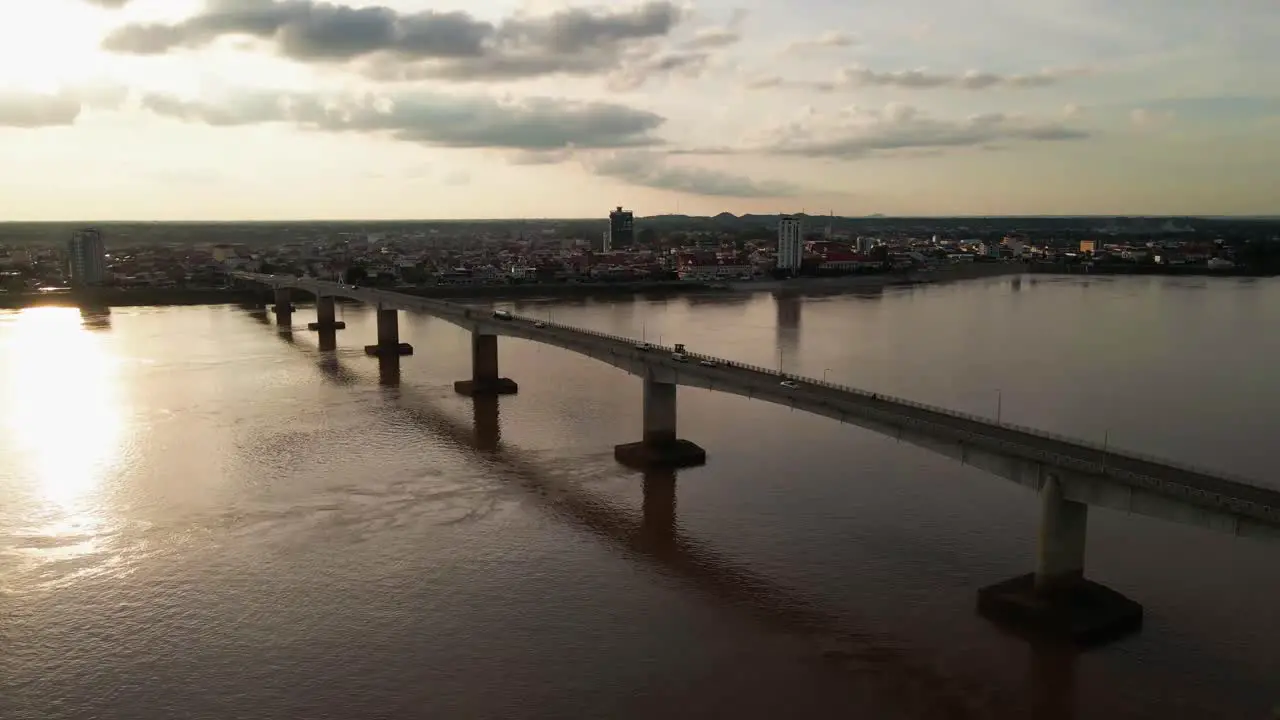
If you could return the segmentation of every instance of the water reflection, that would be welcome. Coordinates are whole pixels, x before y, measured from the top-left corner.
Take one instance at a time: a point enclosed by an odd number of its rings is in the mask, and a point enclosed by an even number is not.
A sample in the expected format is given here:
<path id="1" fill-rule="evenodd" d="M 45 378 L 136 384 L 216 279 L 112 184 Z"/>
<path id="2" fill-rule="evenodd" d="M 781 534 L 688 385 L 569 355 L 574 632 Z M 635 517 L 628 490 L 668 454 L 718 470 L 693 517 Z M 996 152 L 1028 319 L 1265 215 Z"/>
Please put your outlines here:
<path id="1" fill-rule="evenodd" d="M 787 369 L 794 363 L 798 353 L 799 345 L 800 327 L 803 301 L 801 297 L 793 294 L 775 293 L 774 297 L 776 309 L 776 316 L 775 335 L 779 354 L 777 360 L 779 371 Z"/>
<path id="2" fill-rule="evenodd" d="M 1075 720 L 1077 703 L 1076 683 L 1078 652 L 1075 648 L 1063 645 L 1033 642 L 1030 646 L 1029 673 L 1029 690 L 1031 697 L 1031 716 L 1040 720 Z"/>
<path id="3" fill-rule="evenodd" d="M 923 717 L 1025 717 L 1014 708 L 1013 698 L 1000 698 L 980 680 L 956 676 L 935 666 L 926 652 L 877 631 L 873 622 L 826 612 L 801 595 L 777 584 L 680 532 L 676 516 L 676 473 L 654 471 L 644 475 L 641 516 L 581 488 L 572 472 L 568 476 L 545 467 L 520 450 L 501 443 L 498 398 L 478 398 L 473 405 L 473 422 L 469 428 L 434 407 L 431 399 L 403 387 L 395 393 L 384 395 L 389 411 L 404 416 L 443 442 L 480 453 L 510 481 L 521 485 L 552 515 L 613 545 L 622 555 L 657 565 L 665 573 L 684 581 L 694 590 L 731 607 L 746 611 L 770 628 L 813 641 L 816 654 L 827 668 L 849 673 L 851 677 L 873 678 L 879 691 L 922 709 Z M 320 367 L 325 377 L 343 383 L 357 375 L 343 368 L 339 357 L 331 355 Z"/>
<path id="4" fill-rule="evenodd" d="M 80 309 L 80 314 L 83 328 L 94 330 L 110 329 L 111 325 L 111 317 L 110 308 L 106 307 L 96 308 L 90 308 L 86 307 Z"/>
<path id="5" fill-rule="evenodd" d="M 17 468 L 18 487 L 10 487 L 4 510 L 16 513 L 29 530 L 19 544 L 21 554 L 38 563 L 72 559 L 98 550 L 97 539 L 105 524 L 101 499 L 106 479 L 120 461 L 126 419 L 119 384 L 119 360 L 106 348 L 103 337 L 87 330 L 76 308 L 49 307 L 26 309 L 5 329 L 3 363 L 0 367 L 3 403 L 0 409 L 7 450 Z"/>
<path id="6" fill-rule="evenodd" d="M 674 470 L 666 469 L 657 469 L 644 472 L 643 480 L 642 531 L 649 541 L 660 544 L 669 544 L 673 541 L 676 528 L 676 482 L 677 476 Z"/>
<path id="7" fill-rule="evenodd" d="M 399 387 L 401 380 L 401 362 L 399 356 L 384 356 L 378 357 L 379 367 L 379 384 L 384 387 Z"/>
<path id="8" fill-rule="evenodd" d="M 333 328 L 322 328 L 318 332 L 318 345 L 320 350 L 324 352 L 331 352 L 337 349 L 337 331 Z"/>
<path id="9" fill-rule="evenodd" d="M 499 401 L 497 396 L 473 396 L 473 423 L 475 448 L 483 452 L 494 452 L 499 448 L 501 439 L 499 411 Z"/>

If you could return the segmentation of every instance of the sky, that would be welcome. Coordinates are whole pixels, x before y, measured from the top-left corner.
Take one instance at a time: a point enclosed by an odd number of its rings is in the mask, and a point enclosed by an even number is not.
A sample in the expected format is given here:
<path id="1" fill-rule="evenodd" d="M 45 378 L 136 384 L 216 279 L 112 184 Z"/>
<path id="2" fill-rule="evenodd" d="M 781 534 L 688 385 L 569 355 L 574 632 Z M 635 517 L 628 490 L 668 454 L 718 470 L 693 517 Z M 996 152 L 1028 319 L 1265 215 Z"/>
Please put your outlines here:
<path id="1" fill-rule="evenodd" d="M 585 4 L 572 0 L 29 0 L 0 3 L 0 220 L 216 220 L 602 217 L 619 205 L 643 215 L 802 212 L 844 215 L 1280 215 L 1280 6 L 1273 0 L 664 0 Z"/>

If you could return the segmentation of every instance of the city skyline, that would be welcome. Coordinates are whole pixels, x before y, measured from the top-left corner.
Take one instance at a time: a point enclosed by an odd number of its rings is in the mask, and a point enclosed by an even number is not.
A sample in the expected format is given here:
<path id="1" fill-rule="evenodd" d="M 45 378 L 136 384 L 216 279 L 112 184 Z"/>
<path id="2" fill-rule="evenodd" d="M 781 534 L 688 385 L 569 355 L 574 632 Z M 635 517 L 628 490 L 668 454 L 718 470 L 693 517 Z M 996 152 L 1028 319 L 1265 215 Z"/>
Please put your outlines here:
<path id="1" fill-rule="evenodd" d="M 995 0 L 981 14 L 942 0 L 871 1 L 847 7 L 806 0 L 799 10 L 761 2 L 619 3 L 604 8 L 577 3 L 443 0 L 332 4 L 298 0 L 48 0 L 0 12 L 0 186 L 6 200 L 3 220 L 188 220 L 593 217 L 621 204 L 639 215 L 808 212 L 844 215 L 1280 215 L 1272 189 L 1280 180 L 1280 49 L 1266 40 L 1280 30 L 1280 19 L 1264 0 L 1189 1 L 1171 15 L 1156 0 L 1042 0 L 1034 4 Z"/>

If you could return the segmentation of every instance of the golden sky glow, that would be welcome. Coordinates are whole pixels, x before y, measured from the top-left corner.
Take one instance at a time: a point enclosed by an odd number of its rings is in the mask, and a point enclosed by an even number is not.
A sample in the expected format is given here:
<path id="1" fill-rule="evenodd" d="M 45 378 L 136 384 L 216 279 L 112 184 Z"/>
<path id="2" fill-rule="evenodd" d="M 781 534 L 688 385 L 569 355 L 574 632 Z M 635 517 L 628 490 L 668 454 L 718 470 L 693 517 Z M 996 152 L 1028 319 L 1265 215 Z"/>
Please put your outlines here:
<path id="1" fill-rule="evenodd" d="M 0 11 L 0 219 L 165 219 L 594 216 L 619 203 L 645 214 L 830 210 L 850 214 L 1280 214 L 1272 188 L 1280 184 L 1280 51 L 1273 41 L 1280 24 L 1271 2 L 1188 0 L 1173 14 L 1155 0 L 992 0 L 981 15 L 944 0 L 876 0 L 844 4 L 802 0 L 806 10 L 755 0 L 577 6 L 569 2 L 432 2 L 386 0 L 375 14 L 365 2 L 349 2 L 359 26 L 271 0 L 133 0 L 114 10 L 83 0 L 43 0 Z M 271 27 L 236 22 L 235 7 L 273 18 Z"/>

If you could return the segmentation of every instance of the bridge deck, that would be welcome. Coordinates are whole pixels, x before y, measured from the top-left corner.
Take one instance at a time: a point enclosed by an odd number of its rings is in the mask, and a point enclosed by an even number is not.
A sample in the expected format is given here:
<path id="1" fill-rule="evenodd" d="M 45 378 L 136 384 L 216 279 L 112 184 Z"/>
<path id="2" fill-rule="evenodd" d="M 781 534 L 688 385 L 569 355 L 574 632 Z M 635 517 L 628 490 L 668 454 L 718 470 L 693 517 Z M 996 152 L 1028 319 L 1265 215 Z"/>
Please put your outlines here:
<path id="1" fill-rule="evenodd" d="M 713 361 L 715 369 L 691 364 L 684 371 L 712 377 L 722 387 L 736 382 L 777 386 L 781 379 L 794 381 L 800 387 L 782 392 L 809 405 L 838 404 L 864 409 L 880 417 L 892 416 L 916 426 L 926 425 L 982 440 L 1013 456 L 1070 469 L 1195 503 L 1226 509 L 1237 514 L 1280 525 L 1280 490 L 1263 487 L 1249 480 L 1080 440 L 903 399 L 696 353 L 688 353 L 691 359 Z M 459 325 L 561 346 L 591 344 L 610 354 L 632 356 L 648 365 L 669 364 L 669 347 L 646 353 L 637 351 L 635 339 L 519 316 L 506 320 L 492 319 L 484 309 L 389 291 L 345 286 L 330 282 L 283 277 L 243 274 L 238 277 L 274 286 L 298 288 L 310 292 L 422 311 Z"/>

